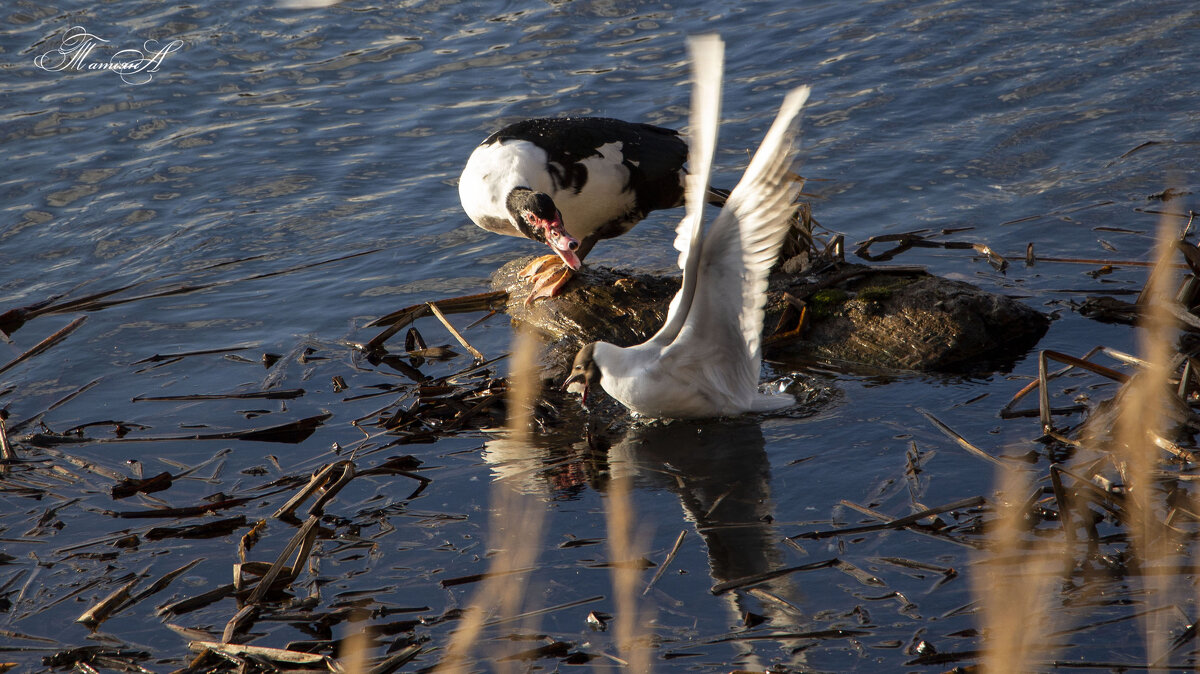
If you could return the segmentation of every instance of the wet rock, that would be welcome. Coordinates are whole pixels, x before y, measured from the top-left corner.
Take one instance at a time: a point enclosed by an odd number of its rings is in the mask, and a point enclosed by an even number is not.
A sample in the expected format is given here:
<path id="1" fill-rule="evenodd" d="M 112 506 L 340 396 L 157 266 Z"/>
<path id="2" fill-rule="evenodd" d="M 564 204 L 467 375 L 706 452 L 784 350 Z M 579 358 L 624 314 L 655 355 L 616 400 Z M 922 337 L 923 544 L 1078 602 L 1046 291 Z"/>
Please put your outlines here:
<path id="1" fill-rule="evenodd" d="M 497 290 L 508 289 L 509 299 L 506 311 L 515 322 L 536 328 L 554 341 L 565 341 L 575 347 L 593 341 L 602 340 L 621 346 L 629 346 L 643 342 L 655 333 L 664 321 L 669 303 L 681 284 L 679 277 L 657 276 L 588 265 L 576 272 L 559 296 L 549 299 L 540 299 L 531 305 L 525 305 L 532 284 L 517 276 L 532 258 L 524 258 L 507 263 L 492 275 L 492 287 Z"/>
<path id="2" fill-rule="evenodd" d="M 932 276 L 917 268 L 880 268 L 843 264 L 818 278 L 778 272 L 772 279 L 764 325 L 764 355 L 774 359 L 806 358 L 892 369 L 924 371 L 965 371 L 994 367 L 1023 354 L 1044 334 L 1050 322 L 1046 316 L 1011 298 L 986 292 L 966 283 Z M 517 275 L 530 259 L 526 258 L 508 263 L 492 276 L 493 287 L 510 291 L 507 311 L 516 323 L 540 330 L 553 345 L 545 357 L 548 367 L 564 368 L 582 343 L 599 340 L 626 346 L 646 341 L 663 323 L 670 300 L 679 287 L 679 277 L 662 277 L 589 265 L 575 274 L 560 296 L 525 306 L 530 284 Z M 797 331 L 802 306 L 806 318 Z"/>
<path id="3" fill-rule="evenodd" d="M 804 355 L 824 360 L 837 360 L 876 367 L 923 371 L 963 371 L 996 368 L 1031 349 L 1050 326 L 1047 316 L 1007 296 L 986 292 L 970 284 L 921 273 L 895 274 L 862 268 L 863 273 L 836 285 L 831 292 L 824 290 L 809 294 L 806 303 L 813 318 L 798 339 L 774 340 L 765 353 L 777 358 L 789 355 Z M 783 315 L 782 300 L 774 300 L 775 315 Z M 804 293 L 802 288 L 792 288 L 790 294 Z M 768 327 L 773 312 L 768 311 Z"/>

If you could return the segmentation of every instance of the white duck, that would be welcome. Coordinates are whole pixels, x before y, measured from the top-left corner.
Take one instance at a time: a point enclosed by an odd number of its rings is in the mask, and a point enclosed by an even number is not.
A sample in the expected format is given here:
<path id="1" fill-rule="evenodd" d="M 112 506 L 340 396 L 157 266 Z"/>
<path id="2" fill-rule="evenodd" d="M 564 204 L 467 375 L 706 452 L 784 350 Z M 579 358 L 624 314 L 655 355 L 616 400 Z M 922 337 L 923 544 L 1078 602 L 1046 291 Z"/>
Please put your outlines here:
<path id="1" fill-rule="evenodd" d="M 672 301 L 663 327 L 644 344 L 623 348 L 604 342 L 592 342 L 579 350 L 566 385 L 582 383 L 584 404 L 590 387 L 597 384 L 636 415 L 655 418 L 701 418 L 777 410 L 795 403 L 791 396 L 762 394 L 758 387 L 761 362 L 761 334 L 768 274 L 782 246 L 799 188 L 791 169 L 799 113 L 809 94 L 808 86 L 792 90 L 738 185 L 732 191 L 722 211 L 701 236 L 705 188 L 711 168 L 719 120 L 723 43 L 713 35 L 689 41 L 696 81 L 693 96 L 689 155 L 693 165 L 687 178 L 686 215 L 678 226 L 675 242 L 683 275 L 682 286 Z"/>

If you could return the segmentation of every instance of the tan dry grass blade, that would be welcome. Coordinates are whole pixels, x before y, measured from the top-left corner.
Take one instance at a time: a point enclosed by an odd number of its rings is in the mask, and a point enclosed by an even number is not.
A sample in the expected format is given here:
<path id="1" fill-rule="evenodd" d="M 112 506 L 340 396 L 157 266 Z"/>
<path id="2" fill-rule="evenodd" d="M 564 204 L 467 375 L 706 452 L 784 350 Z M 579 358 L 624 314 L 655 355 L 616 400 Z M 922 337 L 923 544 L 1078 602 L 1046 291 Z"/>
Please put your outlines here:
<path id="1" fill-rule="evenodd" d="M 1053 651 L 1046 637 L 1053 632 L 1051 604 L 1057 600 L 1058 592 L 1055 586 L 1067 552 L 1063 541 L 1038 541 L 1028 544 L 1023 532 L 1027 527 L 1024 516 L 1024 496 L 1030 489 L 1029 481 L 1019 469 L 1001 467 L 998 478 L 1001 483 L 1001 496 L 997 505 L 997 517 L 988 535 L 990 556 L 1010 559 L 1020 554 L 1020 566 L 982 556 L 972 576 L 975 595 L 981 600 L 982 627 L 987 636 L 984 643 L 983 670 L 990 673 L 1016 673 L 1037 671 L 1037 665 L 1049 659 Z"/>
<path id="2" fill-rule="evenodd" d="M 88 609 L 76 619 L 76 622 L 94 629 L 114 613 L 118 607 L 128 601 L 132 588 L 141 581 L 142 575 L 135 575 L 132 579 L 124 583 L 100 601 Z"/>
<path id="3" fill-rule="evenodd" d="M 351 619 L 346 625 L 347 634 L 342 640 L 337 656 L 342 669 L 345 674 L 362 674 L 367 671 L 367 666 L 369 647 L 369 643 L 364 630 L 367 620 L 361 619 Z"/>
<path id="4" fill-rule="evenodd" d="M 253 656 L 273 662 L 310 666 L 326 663 L 327 659 L 325 655 L 276 648 L 220 642 L 196 640 L 188 643 L 188 648 L 193 651 L 202 652 L 208 650 L 237 657 L 246 656 Z"/>
<path id="5" fill-rule="evenodd" d="M 536 495 L 521 493 L 503 480 L 495 480 L 492 487 L 489 534 L 497 551 L 492 557 L 489 569 L 435 671 L 440 673 L 473 671 L 468 655 L 478 642 L 484 626 L 493 612 L 492 621 L 519 615 L 531 571 L 540 549 L 546 507 Z M 538 399 L 540 383 L 537 368 L 538 339 L 531 334 L 519 330 L 515 333 L 509 380 L 507 436 L 511 443 L 528 446 L 533 407 Z M 501 662 L 491 657 L 492 665 L 502 671 L 518 671 L 519 663 L 515 661 Z"/>
<path id="6" fill-rule="evenodd" d="M 639 606 L 638 586 L 642 569 L 638 564 L 628 563 L 642 558 L 641 551 L 645 549 L 646 532 L 633 530 L 637 518 L 632 503 L 633 471 L 629 470 L 610 481 L 606 497 L 606 516 L 608 527 L 608 545 L 610 558 L 614 564 L 610 566 L 616 613 L 613 623 L 616 641 L 622 658 L 633 672 L 651 672 L 651 649 L 644 644 L 638 645 L 638 634 L 644 634 L 644 626 L 650 617 Z"/>
<path id="7" fill-rule="evenodd" d="M 4 461 L 15 461 L 19 458 L 16 453 L 12 448 L 9 442 L 5 422 L 6 415 L 0 415 L 0 458 Z M 0 472 L 7 471 L 8 466 L 0 466 Z"/>
<path id="8" fill-rule="evenodd" d="M 653 587 L 669 568 L 680 550 L 688 532 L 686 530 L 681 530 L 668 554 L 660 564 L 653 577 L 646 585 L 642 592 L 643 596 L 647 595 Z"/>
<path id="9" fill-rule="evenodd" d="M 1172 601 L 1172 571 L 1163 570 L 1179 538 L 1165 523 L 1162 504 L 1155 503 L 1154 472 L 1160 452 L 1152 438 L 1164 434 L 1167 419 L 1169 366 L 1176 329 L 1172 308 L 1172 272 L 1171 258 L 1175 251 L 1175 233 L 1164 220 L 1160 226 L 1156 250 L 1156 263 L 1143 293 L 1146 307 L 1141 316 L 1141 357 L 1145 364 L 1139 374 L 1130 381 L 1123 397 L 1115 435 L 1117 457 L 1122 463 L 1129 494 L 1126 503 L 1130 532 L 1143 569 L 1147 606 L 1153 609 Z M 1148 664 L 1157 663 L 1168 654 L 1169 642 L 1165 612 L 1152 612 L 1142 620 Z"/>
<path id="10" fill-rule="evenodd" d="M 44 339 L 37 344 L 6 364 L 0 366 L 0 374 L 29 359 L 53 347 L 79 328 L 86 321 L 86 316 L 80 316 L 64 327 Z"/>
<path id="11" fill-rule="evenodd" d="M 428 304 L 430 310 L 464 348 L 470 352 L 477 362 L 481 362 L 486 360 L 482 353 L 475 349 L 449 321 L 433 301 Z"/>

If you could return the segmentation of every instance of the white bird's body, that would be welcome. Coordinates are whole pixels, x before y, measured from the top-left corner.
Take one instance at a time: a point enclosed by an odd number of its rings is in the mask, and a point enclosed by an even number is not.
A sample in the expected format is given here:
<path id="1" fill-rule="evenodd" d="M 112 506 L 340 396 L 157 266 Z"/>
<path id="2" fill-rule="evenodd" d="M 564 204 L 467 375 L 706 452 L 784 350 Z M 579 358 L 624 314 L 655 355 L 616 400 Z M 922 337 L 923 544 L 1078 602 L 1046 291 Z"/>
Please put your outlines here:
<path id="1" fill-rule="evenodd" d="M 646 348 L 647 343 L 623 349 L 607 343 L 597 343 L 594 355 L 602 370 L 601 386 L 609 395 L 640 416 L 651 418 L 701 418 L 736 415 L 748 412 L 767 412 L 794 405 L 794 399 L 785 395 L 766 395 L 758 391 L 758 362 L 753 363 L 753 376 L 750 380 L 743 376 L 750 368 L 737 366 L 742 356 L 723 347 L 740 339 L 740 335 L 702 336 L 691 331 L 666 349 Z"/>
<path id="2" fill-rule="evenodd" d="M 638 415 L 657 418 L 691 418 L 727 416 L 780 409 L 795 403 L 791 396 L 762 394 L 758 387 L 761 364 L 761 333 L 768 275 L 788 230 L 799 185 L 791 171 L 798 115 L 809 93 L 807 86 L 791 91 L 739 184 L 732 191 L 722 211 L 705 232 L 701 226 L 704 194 L 715 146 L 719 111 L 722 46 L 717 38 L 692 41 L 695 81 L 690 156 L 694 167 L 687 178 L 686 215 L 677 228 L 676 242 L 684 282 L 670 305 L 665 325 L 644 344 L 624 348 L 602 342 L 586 345 L 577 356 L 569 382 L 582 379 L 586 387 L 596 379 L 607 393 Z"/>

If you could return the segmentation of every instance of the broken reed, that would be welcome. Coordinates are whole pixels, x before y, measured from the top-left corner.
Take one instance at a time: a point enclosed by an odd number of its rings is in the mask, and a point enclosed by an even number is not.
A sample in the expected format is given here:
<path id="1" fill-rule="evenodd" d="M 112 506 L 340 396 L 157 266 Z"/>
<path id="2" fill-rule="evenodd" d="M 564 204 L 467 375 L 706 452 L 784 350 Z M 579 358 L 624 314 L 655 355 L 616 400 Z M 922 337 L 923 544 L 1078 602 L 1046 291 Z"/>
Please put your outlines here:
<path id="1" fill-rule="evenodd" d="M 527 591 L 531 569 L 541 548 L 543 527 L 546 511 L 545 504 L 535 495 L 520 492 L 519 485 L 495 478 L 492 483 L 488 538 L 495 547 L 489 569 L 437 667 L 435 672 L 462 672 L 474 670 L 469 655 L 478 645 L 483 627 L 487 624 L 519 618 Z M 515 330 L 507 399 L 508 417 L 505 441 L 517 448 L 529 448 L 533 409 L 539 397 L 539 379 L 536 361 L 538 340 L 526 331 Z M 491 659 L 492 665 L 503 670 L 518 671 L 520 662 Z M 536 620 L 536 614 L 524 618 L 528 621 Z"/>

